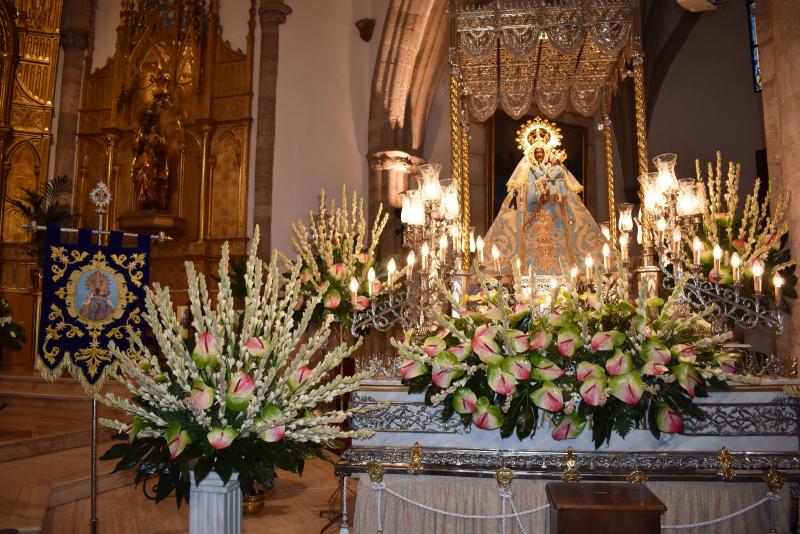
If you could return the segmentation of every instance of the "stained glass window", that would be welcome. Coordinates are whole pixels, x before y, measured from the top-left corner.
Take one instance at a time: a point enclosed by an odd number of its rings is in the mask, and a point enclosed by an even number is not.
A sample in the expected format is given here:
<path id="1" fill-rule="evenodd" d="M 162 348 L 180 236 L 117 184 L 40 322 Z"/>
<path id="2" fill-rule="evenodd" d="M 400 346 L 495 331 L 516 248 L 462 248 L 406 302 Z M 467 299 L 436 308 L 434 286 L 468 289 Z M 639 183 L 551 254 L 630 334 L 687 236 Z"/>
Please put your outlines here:
<path id="1" fill-rule="evenodd" d="M 757 0 L 747 0 L 748 21 L 749 21 L 751 51 L 752 59 L 752 65 L 754 80 L 754 92 L 760 92 L 762 88 L 761 83 L 761 75 L 760 68 L 758 44 L 756 28 L 756 17 L 755 8 Z"/>

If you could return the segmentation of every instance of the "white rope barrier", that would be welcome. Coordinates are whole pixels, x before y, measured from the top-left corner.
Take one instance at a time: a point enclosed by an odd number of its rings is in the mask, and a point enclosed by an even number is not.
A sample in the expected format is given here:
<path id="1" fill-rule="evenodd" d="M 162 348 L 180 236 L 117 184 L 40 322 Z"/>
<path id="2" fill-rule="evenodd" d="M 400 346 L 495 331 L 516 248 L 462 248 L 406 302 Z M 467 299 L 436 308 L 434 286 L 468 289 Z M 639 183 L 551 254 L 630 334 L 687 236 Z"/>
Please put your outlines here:
<path id="1" fill-rule="evenodd" d="M 521 517 L 542 511 L 550 507 L 549 503 L 538 507 L 520 512 L 516 508 L 511 491 L 501 488 L 499 489 L 501 500 L 501 514 L 490 515 L 468 514 L 462 514 L 433 507 L 407 497 L 387 487 L 386 482 L 371 482 L 371 489 L 376 492 L 377 515 L 377 523 L 378 533 L 383 533 L 382 516 L 382 496 L 383 492 L 412 505 L 440 515 L 464 519 L 483 520 L 501 520 L 501 533 L 506 534 L 506 519 L 514 518 L 522 534 L 528 534 L 521 521 Z M 667 530 L 689 529 L 707 526 L 728 521 L 736 517 L 744 514 L 766 503 L 780 502 L 782 496 L 768 491 L 765 497 L 739 510 L 717 518 L 699 522 L 676 525 L 662 525 L 660 529 Z M 507 501 L 513 513 L 507 515 L 506 510 Z"/>
<path id="2" fill-rule="evenodd" d="M 705 521 L 680 525 L 662 525 L 660 529 L 687 529 L 707 526 L 727 521 L 769 502 L 776 502 L 781 500 L 781 496 L 768 491 L 766 496 L 758 501 L 739 510 L 721 517 Z"/>

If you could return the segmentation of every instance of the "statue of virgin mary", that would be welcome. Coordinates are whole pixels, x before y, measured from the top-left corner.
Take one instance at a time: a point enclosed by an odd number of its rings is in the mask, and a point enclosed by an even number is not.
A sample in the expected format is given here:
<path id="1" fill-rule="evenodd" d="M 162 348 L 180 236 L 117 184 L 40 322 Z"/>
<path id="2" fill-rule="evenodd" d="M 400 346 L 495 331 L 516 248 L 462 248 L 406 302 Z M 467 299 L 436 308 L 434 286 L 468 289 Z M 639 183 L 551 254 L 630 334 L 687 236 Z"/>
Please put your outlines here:
<path id="1" fill-rule="evenodd" d="M 500 274 L 511 274 L 513 258 L 520 257 L 523 273 L 529 266 L 535 275 L 559 276 L 563 274 L 561 264 L 576 265 L 582 270 L 586 256 L 590 254 L 597 265 L 602 259 L 602 246 L 606 241 L 599 227 L 579 197 L 583 187 L 563 164 L 567 156 L 561 148 L 561 130 L 548 121 L 537 117 L 522 126 L 518 133 L 517 142 L 524 154 L 507 184 L 508 192 L 500 211 L 486 235 L 485 242 L 487 251 L 491 251 L 494 244 L 500 251 Z M 487 262 L 487 270 L 493 269 L 492 262 Z"/>

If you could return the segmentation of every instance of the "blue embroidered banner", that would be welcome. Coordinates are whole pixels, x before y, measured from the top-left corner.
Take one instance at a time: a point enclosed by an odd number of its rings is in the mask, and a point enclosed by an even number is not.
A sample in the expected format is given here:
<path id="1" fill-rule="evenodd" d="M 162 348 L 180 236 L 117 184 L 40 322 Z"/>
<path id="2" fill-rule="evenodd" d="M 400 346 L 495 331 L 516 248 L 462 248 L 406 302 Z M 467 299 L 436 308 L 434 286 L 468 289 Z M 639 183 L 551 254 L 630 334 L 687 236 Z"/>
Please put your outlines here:
<path id="1" fill-rule="evenodd" d="M 83 385 L 90 394 L 99 392 L 106 377 L 106 372 L 113 368 L 114 358 L 108 350 L 109 341 L 113 341 L 121 351 L 128 350 L 128 327 L 140 334 L 143 327 L 144 293 L 148 281 L 150 254 L 150 235 L 139 235 L 136 247 L 124 247 L 122 232 L 110 232 L 107 245 L 93 245 L 92 230 L 79 229 L 77 243 L 63 243 L 61 229 L 48 227 L 47 232 L 47 252 L 43 273 L 42 298 L 38 354 L 42 374 L 49 379 L 57 379 L 65 366 Z"/>

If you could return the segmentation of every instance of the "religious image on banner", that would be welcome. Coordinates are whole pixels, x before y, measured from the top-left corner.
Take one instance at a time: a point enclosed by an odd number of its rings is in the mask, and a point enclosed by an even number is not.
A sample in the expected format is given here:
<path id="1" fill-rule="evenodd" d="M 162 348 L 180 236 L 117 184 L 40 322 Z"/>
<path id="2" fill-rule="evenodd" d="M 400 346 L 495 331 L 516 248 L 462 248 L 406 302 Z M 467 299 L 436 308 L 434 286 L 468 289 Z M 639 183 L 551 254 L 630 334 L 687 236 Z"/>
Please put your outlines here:
<path id="1" fill-rule="evenodd" d="M 108 371 L 114 368 L 114 358 L 107 349 L 111 340 L 123 351 L 128 350 L 128 329 L 141 335 L 144 297 L 148 276 L 150 253 L 150 235 L 140 235 L 134 247 L 124 247 L 122 232 L 110 232 L 107 245 L 93 244 L 91 229 L 78 230 L 78 243 L 63 242 L 60 228 L 47 228 L 47 253 L 43 272 L 42 301 L 38 354 L 42 373 L 48 380 L 58 378 L 65 366 L 82 384 L 89 393 L 97 393 L 102 387 Z"/>

